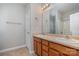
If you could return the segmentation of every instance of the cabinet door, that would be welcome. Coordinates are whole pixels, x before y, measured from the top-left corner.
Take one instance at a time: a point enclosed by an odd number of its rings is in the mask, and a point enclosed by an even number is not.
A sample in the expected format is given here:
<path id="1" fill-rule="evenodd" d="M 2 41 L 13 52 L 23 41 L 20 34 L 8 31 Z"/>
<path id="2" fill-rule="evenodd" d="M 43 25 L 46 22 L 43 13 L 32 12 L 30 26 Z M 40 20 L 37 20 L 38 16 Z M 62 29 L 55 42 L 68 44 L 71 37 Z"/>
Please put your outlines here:
<path id="1" fill-rule="evenodd" d="M 48 46 L 48 41 L 46 40 L 42 40 L 42 45 L 44 45 Z"/>
<path id="2" fill-rule="evenodd" d="M 59 56 L 59 52 L 52 49 L 49 49 L 49 56 Z"/>
<path id="3" fill-rule="evenodd" d="M 36 37 L 34 37 L 34 50 L 35 54 L 39 55 L 40 57 L 41 53 L 41 39 Z"/>
<path id="4" fill-rule="evenodd" d="M 48 56 L 48 52 L 47 52 L 43 50 L 42 51 L 42 56 Z"/>
<path id="5" fill-rule="evenodd" d="M 42 50 L 46 51 L 47 53 L 48 51 L 48 46 L 46 46 L 42 44 Z"/>
<path id="6" fill-rule="evenodd" d="M 34 51 L 36 54 L 36 48 L 37 50 L 36 45 L 36 40 L 34 40 Z"/>
<path id="7" fill-rule="evenodd" d="M 77 52 L 76 50 L 62 45 L 55 43 L 50 42 L 49 45 L 49 47 L 58 51 L 66 55 L 73 56 L 74 56 L 78 53 Z"/>
<path id="8" fill-rule="evenodd" d="M 42 45 L 42 56 L 48 56 L 48 46 L 45 46 L 43 43 Z"/>
<path id="9" fill-rule="evenodd" d="M 41 56 L 41 43 L 38 42 L 36 43 L 37 47 L 36 45 L 37 52 L 36 50 L 37 55 Z"/>

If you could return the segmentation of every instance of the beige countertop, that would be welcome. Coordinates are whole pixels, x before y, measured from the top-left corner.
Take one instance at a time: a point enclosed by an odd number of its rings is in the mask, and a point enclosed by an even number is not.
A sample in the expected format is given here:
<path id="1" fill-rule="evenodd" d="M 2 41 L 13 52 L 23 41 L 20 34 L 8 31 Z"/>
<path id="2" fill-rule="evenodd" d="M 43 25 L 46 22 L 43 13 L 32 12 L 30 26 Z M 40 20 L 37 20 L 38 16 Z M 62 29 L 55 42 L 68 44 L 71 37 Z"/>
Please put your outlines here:
<path id="1" fill-rule="evenodd" d="M 70 47 L 74 48 L 79 50 L 79 40 L 73 39 L 69 39 L 65 38 L 61 35 L 46 35 L 40 34 L 36 34 L 33 36 L 38 37 L 46 40 L 57 43 Z"/>

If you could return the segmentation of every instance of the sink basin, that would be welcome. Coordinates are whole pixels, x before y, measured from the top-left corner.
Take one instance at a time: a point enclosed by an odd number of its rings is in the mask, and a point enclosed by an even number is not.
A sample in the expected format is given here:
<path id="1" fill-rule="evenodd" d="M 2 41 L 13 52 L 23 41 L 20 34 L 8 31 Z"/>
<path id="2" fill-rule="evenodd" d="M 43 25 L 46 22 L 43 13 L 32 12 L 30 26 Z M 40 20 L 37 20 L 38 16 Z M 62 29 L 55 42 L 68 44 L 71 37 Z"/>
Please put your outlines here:
<path id="1" fill-rule="evenodd" d="M 54 40 L 62 42 L 67 43 L 79 44 L 79 40 L 74 39 L 70 39 L 62 38 L 57 38 Z"/>
<path id="2" fill-rule="evenodd" d="M 74 45 L 78 44 L 79 46 L 79 40 L 74 39 L 70 39 L 58 37 L 54 37 L 56 38 L 46 35 L 47 34 L 42 34 L 40 35 L 35 35 L 38 37 L 51 41 L 59 43 L 59 42 L 65 44 L 76 44 Z"/>

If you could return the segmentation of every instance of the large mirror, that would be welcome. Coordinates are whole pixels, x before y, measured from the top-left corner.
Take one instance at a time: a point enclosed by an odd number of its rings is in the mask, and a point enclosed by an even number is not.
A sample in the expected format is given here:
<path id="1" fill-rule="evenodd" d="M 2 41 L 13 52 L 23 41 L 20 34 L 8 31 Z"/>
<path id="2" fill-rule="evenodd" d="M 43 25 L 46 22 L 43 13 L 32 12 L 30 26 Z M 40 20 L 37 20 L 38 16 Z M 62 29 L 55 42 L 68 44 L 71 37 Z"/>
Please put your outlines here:
<path id="1" fill-rule="evenodd" d="M 75 13 L 71 15 L 70 16 L 70 28 L 71 34 L 78 35 L 79 35 L 79 12 L 78 12 L 76 13 Z"/>
<path id="2" fill-rule="evenodd" d="M 54 34 L 56 34 L 56 16 L 54 16 L 50 15 L 50 20 L 49 18 L 50 22 L 50 29 L 49 33 Z"/>
<path id="3" fill-rule="evenodd" d="M 68 34 L 68 35 L 79 35 L 79 3 L 55 3 L 55 4 L 51 4 L 52 5 L 52 8 L 50 10 L 46 11 L 43 13 L 43 24 L 44 26 L 43 26 L 43 31 L 44 33 L 50 33 L 50 34 L 66 34 L 66 35 Z M 48 14 L 46 15 L 46 14 Z M 47 15 L 48 15 L 48 16 Z M 47 18 L 48 17 L 48 18 Z M 45 23 L 46 22 L 46 23 Z"/>

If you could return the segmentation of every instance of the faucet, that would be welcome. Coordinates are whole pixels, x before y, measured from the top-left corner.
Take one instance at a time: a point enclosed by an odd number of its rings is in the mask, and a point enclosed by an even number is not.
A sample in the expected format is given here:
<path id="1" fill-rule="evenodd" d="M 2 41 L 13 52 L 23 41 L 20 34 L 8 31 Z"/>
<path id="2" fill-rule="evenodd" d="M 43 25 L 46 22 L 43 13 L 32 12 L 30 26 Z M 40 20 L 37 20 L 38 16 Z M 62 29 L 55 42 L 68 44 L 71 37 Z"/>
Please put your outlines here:
<path id="1" fill-rule="evenodd" d="M 65 35 L 65 38 L 70 39 L 69 35 Z"/>

